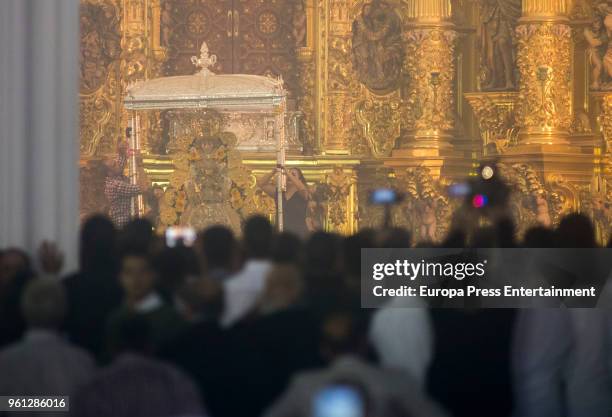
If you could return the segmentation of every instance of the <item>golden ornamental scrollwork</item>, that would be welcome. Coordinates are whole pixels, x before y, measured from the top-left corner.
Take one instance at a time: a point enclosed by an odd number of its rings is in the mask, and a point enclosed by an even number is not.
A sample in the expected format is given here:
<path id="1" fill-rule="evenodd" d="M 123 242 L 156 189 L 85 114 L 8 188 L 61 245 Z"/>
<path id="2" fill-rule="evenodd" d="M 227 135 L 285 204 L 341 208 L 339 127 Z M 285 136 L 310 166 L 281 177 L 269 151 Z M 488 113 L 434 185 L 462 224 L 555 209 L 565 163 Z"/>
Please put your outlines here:
<path id="1" fill-rule="evenodd" d="M 335 36 L 330 39 L 329 48 L 329 88 L 332 90 L 345 90 L 350 88 L 354 82 L 353 75 L 351 68 L 350 52 L 351 50 L 351 41 L 349 38 L 341 36 Z"/>
<path id="2" fill-rule="evenodd" d="M 324 203 L 326 214 L 326 228 L 329 230 L 346 234 L 353 232 L 354 216 L 355 218 L 353 197 L 356 178 L 352 170 L 346 170 L 341 167 L 334 167 L 331 172 L 326 175 L 323 182 L 318 185 L 316 193 L 317 199 Z"/>
<path id="3" fill-rule="evenodd" d="M 498 172 L 510 186 L 512 191 L 510 201 L 511 210 L 515 223 L 519 229 L 519 234 L 523 234 L 526 230 L 535 225 L 555 226 L 564 215 L 578 209 L 578 190 L 560 175 L 550 175 L 543 180 L 530 164 L 518 164 L 510 165 L 504 164 L 498 164 Z"/>
<path id="4" fill-rule="evenodd" d="M 82 156 L 89 157 L 111 151 L 119 131 L 118 127 L 117 116 L 114 111 L 117 103 L 121 98 L 120 78 L 117 70 L 121 52 L 121 40 L 120 27 L 121 9 L 116 3 L 110 0 L 83 0 L 80 5 L 80 111 L 80 152 Z"/>
<path id="5" fill-rule="evenodd" d="M 339 94 L 328 95 L 328 133 L 329 135 L 328 144 L 336 146 L 338 148 L 345 148 L 350 141 L 349 137 L 354 121 L 354 114 L 349 110 L 353 102 L 352 98 L 347 94 L 339 93 Z"/>
<path id="6" fill-rule="evenodd" d="M 397 98 L 380 98 L 372 97 L 358 103 L 356 109 L 357 120 L 363 131 L 363 134 L 367 140 L 373 155 L 380 157 L 389 156 L 394 147 L 395 141 L 400 136 L 401 122 L 401 101 Z"/>
<path id="7" fill-rule="evenodd" d="M 457 33 L 451 30 L 422 28 L 409 30 L 405 36 L 406 48 L 405 72 L 409 75 L 408 90 L 406 96 L 406 107 L 407 111 L 405 118 L 409 128 L 420 130 L 452 130 L 455 126 L 454 94 L 455 54 Z"/>
<path id="8" fill-rule="evenodd" d="M 135 34 L 127 33 L 124 39 L 124 43 L 121 66 L 121 70 L 125 87 L 127 88 L 128 84 L 145 78 L 145 72 L 147 68 L 146 41 L 143 35 L 138 33 Z"/>
<path id="9" fill-rule="evenodd" d="M 316 134 L 315 128 L 316 124 L 315 109 L 316 100 L 315 93 L 316 84 L 315 81 L 315 64 L 312 50 L 305 48 L 300 48 L 298 51 L 299 70 L 298 81 L 300 92 L 297 97 L 297 107 L 301 114 L 299 130 L 300 129 L 299 135 L 303 144 L 305 154 L 311 154 L 317 146 L 315 142 Z"/>
<path id="10" fill-rule="evenodd" d="M 580 210 L 579 188 L 574 184 L 568 181 L 560 174 L 548 174 L 545 179 L 545 184 L 550 193 L 550 197 L 552 214 L 552 218 L 553 224 L 557 225 L 564 215 Z"/>
<path id="11" fill-rule="evenodd" d="M 338 32 L 328 37 L 328 44 L 327 99 L 328 112 L 327 127 L 327 145 L 331 148 L 347 151 L 351 141 L 350 134 L 355 123 L 354 113 L 350 110 L 354 105 L 353 93 L 359 86 L 351 65 L 351 39 L 345 33 Z M 338 3 L 338 7 L 342 8 L 342 4 Z"/>
<path id="12" fill-rule="evenodd" d="M 529 227 L 538 224 L 551 227 L 553 223 L 551 215 L 551 203 L 542 182 L 535 171 L 531 166 L 524 164 L 517 164 L 511 165 L 499 164 L 497 168 L 500 175 L 510 186 L 512 191 L 510 199 L 510 210 L 514 221 L 519 229 L 518 232 L 521 236 Z"/>
<path id="13" fill-rule="evenodd" d="M 502 153 L 510 146 L 516 144 L 517 140 L 517 130 L 514 121 L 514 114 L 517 96 L 517 93 L 470 93 L 464 95 L 471 106 L 477 120 L 483 142 L 483 149 L 486 154 L 491 154 Z"/>
<path id="14" fill-rule="evenodd" d="M 612 155 L 612 94 L 606 94 L 600 98 L 601 113 L 598 118 L 598 121 L 605 144 L 605 153 L 608 155 Z"/>
<path id="15" fill-rule="evenodd" d="M 400 206 L 400 210 L 396 210 L 395 217 L 398 223 L 410 228 L 417 242 L 438 242 L 447 235 L 450 224 L 452 209 L 452 203 L 447 196 L 445 184 L 438 179 L 434 179 L 430 170 L 424 166 L 396 173 L 395 184 L 396 188 L 406 193 L 406 197 Z"/>
<path id="16" fill-rule="evenodd" d="M 516 118 L 519 128 L 552 131 L 568 131 L 572 123 L 571 100 L 571 30 L 569 26 L 564 24 L 544 23 L 537 24 L 523 24 L 518 26 L 517 30 L 519 54 L 517 61 L 521 76 L 519 95 L 520 105 L 517 110 Z"/>

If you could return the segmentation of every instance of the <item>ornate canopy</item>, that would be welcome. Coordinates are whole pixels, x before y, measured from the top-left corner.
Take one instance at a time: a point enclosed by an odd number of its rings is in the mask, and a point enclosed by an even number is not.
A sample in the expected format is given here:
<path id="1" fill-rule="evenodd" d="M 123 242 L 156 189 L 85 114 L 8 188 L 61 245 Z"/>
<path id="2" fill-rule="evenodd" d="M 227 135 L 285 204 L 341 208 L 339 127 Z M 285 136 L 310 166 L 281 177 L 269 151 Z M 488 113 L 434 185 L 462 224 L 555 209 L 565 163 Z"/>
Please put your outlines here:
<path id="1" fill-rule="evenodd" d="M 272 215 L 275 210 L 274 200 L 256 186 L 256 178 L 243 162 L 241 151 L 276 153 L 279 163 L 284 163 L 285 148 L 287 143 L 285 131 L 286 107 L 286 95 L 282 78 L 239 74 L 216 75 L 208 69 L 216 63 L 216 55 L 209 55 L 207 44 L 203 43 L 199 57 L 192 57 L 192 63 L 201 69 L 194 75 L 165 77 L 138 82 L 128 86 L 124 107 L 132 111 L 129 126 L 133 128 L 132 148 L 140 149 L 141 135 L 147 133 L 147 128 L 141 128 L 141 113 L 147 113 L 158 127 L 155 134 L 161 136 L 166 135 L 165 150 L 172 163 L 172 171 L 159 202 L 158 225 L 161 229 L 172 225 L 191 226 L 201 229 L 213 224 L 225 224 L 239 232 L 241 220 L 255 213 Z M 135 171 L 136 161 L 133 156 L 130 171 Z M 139 202 L 138 212 L 143 213 L 143 205 Z"/>
<path id="2" fill-rule="evenodd" d="M 196 108 L 208 108 L 223 112 L 228 111 L 272 110 L 283 103 L 286 96 L 282 78 L 275 78 L 257 75 L 237 74 L 216 75 L 207 68 L 216 62 L 216 55 L 209 55 L 207 45 L 204 43 L 201 49 L 200 57 L 192 57 L 193 64 L 202 69 L 195 75 L 164 77 L 134 83 L 128 87 L 125 103 L 125 107 L 132 110 Z"/>

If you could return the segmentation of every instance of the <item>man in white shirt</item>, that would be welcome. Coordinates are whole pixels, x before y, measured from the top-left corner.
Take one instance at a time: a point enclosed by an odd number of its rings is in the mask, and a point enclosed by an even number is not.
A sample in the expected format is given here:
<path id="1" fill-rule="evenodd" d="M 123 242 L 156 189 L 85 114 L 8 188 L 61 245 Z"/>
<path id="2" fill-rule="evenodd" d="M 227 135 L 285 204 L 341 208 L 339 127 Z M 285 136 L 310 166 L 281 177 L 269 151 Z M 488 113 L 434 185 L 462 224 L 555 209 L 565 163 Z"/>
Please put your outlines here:
<path id="1" fill-rule="evenodd" d="M 221 324 L 225 327 L 230 327 L 242 319 L 254 309 L 259 298 L 265 289 L 266 279 L 272 265 L 269 259 L 273 231 L 272 226 L 266 217 L 255 216 L 248 219 L 243 230 L 243 242 L 247 257 L 247 260 L 242 270 L 224 282 L 224 312 L 221 319 Z"/>

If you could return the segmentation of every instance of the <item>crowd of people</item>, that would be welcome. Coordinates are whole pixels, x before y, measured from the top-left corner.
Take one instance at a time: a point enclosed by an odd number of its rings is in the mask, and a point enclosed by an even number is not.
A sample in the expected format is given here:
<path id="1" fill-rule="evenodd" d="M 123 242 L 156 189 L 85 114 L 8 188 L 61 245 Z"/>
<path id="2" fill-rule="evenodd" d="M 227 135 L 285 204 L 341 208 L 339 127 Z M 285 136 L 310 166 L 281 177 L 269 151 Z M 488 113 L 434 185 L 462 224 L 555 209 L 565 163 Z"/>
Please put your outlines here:
<path id="1" fill-rule="evenodd" d="M 70 395 L 70 415 L 92 417 L 311 417 L 506 417 L 595 417 L 611 415 L 612 324 L 605 309 L 435 309 L 417 299 L 406 309 L 402 299 L 394 299 L 380 309 L 360 308 L 360 249 L 413 247 L 410 232 L 400 228 L 362 230 L 347 238 L 318 230 L 303 240 L 291 233 L 277 233 L 267 218 L 255 216 L 245 221 L 240 239 L 224 226 L 214 226 L 200 232 L 194 246 L 167 247 L 145 219 L 132 220 L 119 231 L 105 216 L 92 216 L 83 225 L 80 238 L 80 270 L 63 277 L 59 253 L 47 244 L 36 261 L 16 247 L 0 250 L 0 395 Z M 521 242 L 515 241 L 512 224 L 504 220 L 478 230 L 469 239 L 459 231 L 450 232 L 445 247 L 597 247 L 590 219 L 578 214 L 566 215 L 555 230 L 539 226 L 528 231 Z M 21 411 L 4 415 L 26 415 Z"/>

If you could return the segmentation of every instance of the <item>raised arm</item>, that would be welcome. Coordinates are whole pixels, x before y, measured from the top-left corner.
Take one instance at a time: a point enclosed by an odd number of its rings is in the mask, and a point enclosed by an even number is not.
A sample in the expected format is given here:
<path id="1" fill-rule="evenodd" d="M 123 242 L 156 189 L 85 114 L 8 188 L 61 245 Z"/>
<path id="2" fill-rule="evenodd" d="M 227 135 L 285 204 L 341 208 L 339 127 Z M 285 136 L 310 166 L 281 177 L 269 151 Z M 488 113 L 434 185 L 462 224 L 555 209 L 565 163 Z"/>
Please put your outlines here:
<path id="1" fill-rule="evenodd" d="M 274 169 L 272 171 L 257 179 L 257 183 L 260 188 L 267 194 L 273 197 L 276 195 L 276 185 L 271 183 L 270 181 L 273 176 L 276 175 L 277 171 L 278 170 Z"/>
<path id="2" fill-rule="evenodd" d="M 309 194 L 307 186 L 301 180 L 297 175 L 295 175 L 294 171 L 290 169 L 291 170 L 286 170 L 287 178 L 294 184 L 297 189 L 297 192 L 306 200 L 310 199 L 309 198 Z"/>

